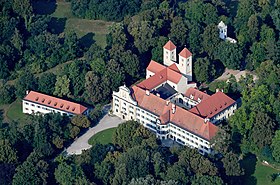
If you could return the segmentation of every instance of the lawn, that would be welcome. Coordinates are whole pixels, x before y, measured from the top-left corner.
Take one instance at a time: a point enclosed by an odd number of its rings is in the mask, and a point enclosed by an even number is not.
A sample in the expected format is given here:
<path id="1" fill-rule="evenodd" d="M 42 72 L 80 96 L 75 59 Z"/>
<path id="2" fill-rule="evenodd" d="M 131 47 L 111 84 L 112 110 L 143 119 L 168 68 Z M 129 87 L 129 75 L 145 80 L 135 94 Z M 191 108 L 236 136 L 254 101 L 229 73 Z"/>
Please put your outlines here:
<path id="1" fill-rule="evenodd" d="M 90 46 L 94 41 L 99 45 L 104 48 L 106 47 L 106 34 L 108 33 L 108 29 L 114 22 L 109 22 L 98 20 L 89 20 L 85 19 L 77 18 L 72 14 L 71 9 L 71 3 L 60 0 L 48 2 L 41 0 L 33 3 L 33 7 L 36 13 L 45 15 L 48 14 L 52 16 L 51 24 L 50 25 L 50 29 L 55 33 L 60 33 L 71 30 L 75 31 L 80 39 L 82 44 L 86 46 Z"/>
<path id="2" fill-rule="evenodd" d="M 15 121 L 24 122 L 26 117 L 26 115 L 22 113 L 22 102 L 19 100 L 17 100 L 11 104 L 10 105 L 7 111 L 6 115 L 10 122 L 11 121 Z"/>
<path id="3" fill-rule="evenodd" d="M 91 145 L 95 143 L 106 144 L 112 143 L 112 138 L 114 131 L 115 133 L 116 128 L 109 128 L 111 129 L 107 129 L 103 131 L 99 132 L 93 136 L 89 139 L 88 143 Z"/>
<path id="4" fill-rule="evenodd" d="M 279 177 L 273 182 L 271 182 L 270 177 L 273 174 L 280 173 L 280 171 L 274 169 L 270 167 L 262 165 L 262 163 L 261 162 L 256 160 L 256 158 L 252 156 L 248 156 L 245 160 L 243 160 L 242 164 L 245 169 L 245 173 L 246 173 L 244 181 L 244 185 L 279 185 L 280 183 L 280 177 Z"/>

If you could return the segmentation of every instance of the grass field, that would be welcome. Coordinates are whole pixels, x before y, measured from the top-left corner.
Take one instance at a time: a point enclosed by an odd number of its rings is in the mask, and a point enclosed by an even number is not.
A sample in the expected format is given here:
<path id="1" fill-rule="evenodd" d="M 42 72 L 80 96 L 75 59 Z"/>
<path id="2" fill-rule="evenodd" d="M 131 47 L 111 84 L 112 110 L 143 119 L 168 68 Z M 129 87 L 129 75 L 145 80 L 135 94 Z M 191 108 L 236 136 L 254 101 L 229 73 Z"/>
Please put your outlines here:
<path id="1" fill-rule="evenodd" d="M 7 111 L 6 115 L 10 122 L 11 121 L 18 121 L 20 122 L 25 121 L 26 115 L 22 113 L 22 102 L 19 100 L 17 100 L 11 104 L 10 105 Z"/>
<path id="2" fill-rule="evenodd" d="M 41 0 L 33 3 L 33 7 L 38 14 L 45 14 L 43 15 L 49 14 L 52 16 L 51 25 L 51 30 L 56 33 L 59 33 L 71 30 L 74 30 L 77 34 L 81 41 L 85 46 L 90 46 L 94 42 L 95 42 L 102 47 L 106 47 L 106 34 L 108 33 L 108 29 L 114 22 L 109 22 L 98 20 L 90 20 L 77 18 L 72 14 L 71 9 L 71 3 L 60 0 L 48 2 Z"/>
<path id="3" fill-rule="evenodd" d="M 107 144 L 112 143 L 112 138 L 113 134 L 116 129 L 117 128 L 112 128 L 99 132 L 93 136 L 89 139 L 88 143 L 92 145 L 94 143 Z"/>
<path id="4" fill-rule="evenodd" d="M 262 165 L 263 164 L 259 161 L 257 161 L 255 157 L 249 156 L 242 162 L 242 164 L 245 169 L 245 173 L 246 173 L 244 181 L 244 185 L 279 185 L 280 183 L 280 177 L 276 178 L 277 179 L 273 182 L 271 182 L 271 175 L 274 174 L 280 173 L 280 171 L 274 169 L 270 167 Z"/>

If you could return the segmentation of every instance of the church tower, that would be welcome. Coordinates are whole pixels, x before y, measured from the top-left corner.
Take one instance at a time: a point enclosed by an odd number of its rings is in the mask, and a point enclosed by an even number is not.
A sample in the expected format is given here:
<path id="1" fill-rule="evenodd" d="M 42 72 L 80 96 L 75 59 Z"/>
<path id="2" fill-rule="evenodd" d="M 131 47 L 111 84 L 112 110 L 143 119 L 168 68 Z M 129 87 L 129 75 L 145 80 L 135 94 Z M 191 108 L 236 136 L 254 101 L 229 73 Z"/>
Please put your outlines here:
<path id="1" fill-rule="evenodd" d="M 224 40 L 227 38 L 227 27 L 222 20 L 218 25 L 219 33 L 219 37 Z"/>
<path id="2" fill-rule="evenodd" d="M 173 42 L 169 40 L 164 46 L 163 49 L 163 58 L 164 64 L 165 66 L 169 66 L 173 64 L 175 61 L 176 63 L 176 46 L 172 43 Z"/>
<path id="3" fill-rule="evenodd" d="M 177 66 L 181 73 L 185 75 L 188 79 L 188 81 L 192 81 L 192 53 L 186 48 L 184 48 L 179 54 L 179 64 L 177 64 Z"/>

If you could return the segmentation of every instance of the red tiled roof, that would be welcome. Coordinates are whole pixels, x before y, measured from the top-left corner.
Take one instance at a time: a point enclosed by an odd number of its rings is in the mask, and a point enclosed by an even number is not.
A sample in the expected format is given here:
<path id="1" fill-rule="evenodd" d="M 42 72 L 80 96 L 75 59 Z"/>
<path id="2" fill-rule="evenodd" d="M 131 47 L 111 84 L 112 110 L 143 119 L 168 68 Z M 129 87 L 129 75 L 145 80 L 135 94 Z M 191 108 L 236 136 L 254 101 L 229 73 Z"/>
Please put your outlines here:
<path id="1" fill-rule="evenodd" d="M 181 56 L 185 58 L 187 58 L 193 55 L 192 54 L 187 48 L 185 48 L 178 54 Z"/>
<path id="2" fill-rule="evenodd" d="M 197 101 L 198 101 L 198 99 L 199 97 L 201 101 L 205 100 L 210 97 L 209 95 L 203 92 L 198 90 L 199 89 L 193 88 L 191 87 L 190 89 L 189 87 L 184 95 L 189 98 L 190 98 L 191 94 L 192 95 L 194 100 Z"/>
<path id="3" fill-rule="evenodd" d="M 38 104 L 44 105 L 52 108 L 67 112 L 75 114 L 81 114 L 87 110 L 88 108 L 81 105 L 77 103 L 72 102 L 58 98 L 54 97 L 48 95 L 33 91 L 31 91 L 25 96 L 24 100 L 30 101 L 35 103 Z"/>
<path id="4" fill-rule="evenodd" d="M 176 47 L 173 43 L 173 42 L 169 40 L 164 46 L 164 48 L 170 51 L 174 50 Z"/>
<path id="5" fill-rule="evenodd" d="M 138 86 L 145 89 L 150 90 L 154 88 L 167 81 L 168 80 L 176 84 L 178 84 L 181 78 L 182 78 L 182 74 L 181 74 L 166 67 L 164 69 L 159 72 L 158 72 L 154 75 L 136 85 Z"/>
<path id="6" fill-rule="evenodd" d="M 181 73 L 176 64 L 174 62 L 173 64 L 168 67 L 168 68 L 173 70 L 174 71 L 179 72 L 177 73 Z"/>
<path id="7" fill-rule="evenodd" d="M 167 124 L 165 123 L 171 122 L 178 126 L 191 132 L 194 134 L 204 138 L 204 139 L 209 140 L 214 136 L 218 130 L 218 127 L 209 122 L 204 123 L 204 119 L 180 107 L 176 107 L 175 114 L 172 113 L 172 103 L 166 103 L 166 100 L 164 100 L 151 93 L 147 96 L 145 91 L 139 87 L 133 85 L 132 90 L 132 96 L 137 102 L 139 107 L 141 107 L 159 116 L 162 124 Z"/>
<path id="8" fill-rule="evenodd" d="M 152 60 L 151 60 L 147 68 L 146 67 L 147 70 L 152 72 L 155 73 L 156 73 L 166 68 L 165 66 Z"/>
<path id="9" fill-rule="evenodd" d="M 215 116 L 217 114 L 221 112 L 228 107 L 235 103 L 235 101 L 222 92 L 219 91 L 200 103 L 196 106 L 189 110 L 191 112 L 200 116 L 204 118 L 206 117 L 211 118 Z"/>

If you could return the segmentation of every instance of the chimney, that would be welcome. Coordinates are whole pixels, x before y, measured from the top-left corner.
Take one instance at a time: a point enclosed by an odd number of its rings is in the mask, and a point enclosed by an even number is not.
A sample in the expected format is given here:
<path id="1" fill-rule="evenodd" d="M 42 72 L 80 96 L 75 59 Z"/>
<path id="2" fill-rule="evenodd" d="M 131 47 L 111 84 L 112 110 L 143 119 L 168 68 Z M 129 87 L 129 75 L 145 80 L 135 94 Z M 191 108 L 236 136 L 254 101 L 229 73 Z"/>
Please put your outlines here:
<path id="1" fill-rule="evenodd" d="M 160 97 L 160 94 L 158 93 L 156 93 L 156 96 Z"/>
<path id="2" fill-rule="evenodd" d="M 221 89 L 221 92 L 223 92 L 223 89 Z"/>
<path id="3" fill-rule="evenodd" d="M 219 92 L 219 89 L 217 87 L 216 92 Z"/>
<path id="4" fill-rule="evenodd" d="M 176 105 L 174 104 L 172 104 L 172 114 L 174 114 L 176 110 Z"/>
<path id="5" fill-rule="evenodd" d="M 209 120 L 210 119 L 206 117 L 205 119 L 204 117 L 204 123 L 207 123 Z"/>
<path id="6" fill-rule="evenodd" d="M 29 93 L 29 90 L 26 90 L 26 95 L 30 94 Z"/>
<path id="7" fill-rule="evenodd" d="M 150 95 L 150 91 L 148 90 L 146 90 L 146 95 L 149 96 Z"/>
<path id="8" fill-rule="evenodd" d="M 167 100 L 166 102 L 166 106 L 168 106 L 170 102 L 170 100 Z"/>

